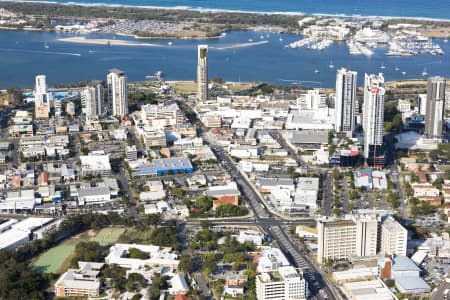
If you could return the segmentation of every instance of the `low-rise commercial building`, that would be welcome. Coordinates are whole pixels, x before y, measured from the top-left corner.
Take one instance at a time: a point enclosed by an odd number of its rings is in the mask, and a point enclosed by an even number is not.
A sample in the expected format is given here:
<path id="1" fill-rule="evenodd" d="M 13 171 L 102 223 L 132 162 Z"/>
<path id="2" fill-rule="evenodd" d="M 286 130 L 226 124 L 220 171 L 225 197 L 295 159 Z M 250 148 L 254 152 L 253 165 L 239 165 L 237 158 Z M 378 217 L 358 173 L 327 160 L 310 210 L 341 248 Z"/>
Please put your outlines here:
<path id="1" fill-rule="evenodd" d="M 81 166 L 81 172 L 82 176 L 111 176 L 111 166 L 110 162 L 109 155 L 105 154 L 91 154 L 84 156 L 80 156 Z"/>
<path id="2" fill-rule="evenodd" d="M 292 266 L 279 267 L 278 270 L 261 274 L 256 277 L 256 292 L 258 300 L 288 300 L 307 299 L 308 293 L 307 283 L 302 273 L 300 273 Z"/>
<path id="3" fill-rule="evenodd" d="M 111 200 L 111 193 L 108 187 L 90 187 L 86 188 L 78 189 L 78 204 L 81 205 L 86 205 L 103 203 L 110 202 Z"/>
<path id="4" fill-rule="evenodd" d="M 134 175 L 137 176 L 154 176 L 169 175 L 169 173 L 175 174 L 182 173 L 193 173 L 193 166 L 188 158 L 180 157 L 172 157 L 174 158 L 154 159 L 150 165 L 140 166 L 137 171 Z"/>

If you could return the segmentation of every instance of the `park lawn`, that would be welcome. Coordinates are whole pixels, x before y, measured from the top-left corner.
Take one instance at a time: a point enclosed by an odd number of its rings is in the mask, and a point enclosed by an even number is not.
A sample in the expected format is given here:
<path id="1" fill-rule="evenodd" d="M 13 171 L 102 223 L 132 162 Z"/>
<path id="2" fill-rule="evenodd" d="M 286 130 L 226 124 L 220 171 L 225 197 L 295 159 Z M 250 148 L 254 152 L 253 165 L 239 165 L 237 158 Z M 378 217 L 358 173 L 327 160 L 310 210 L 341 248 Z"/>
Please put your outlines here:
<path id="1" fill-rule="evenodd" d="M 196 82 L 192 81 L 178 81 L 174 83 L 173 82 L 172 87 L 180 94 L 193 94 L 197 93 L 197 86 Z"/>

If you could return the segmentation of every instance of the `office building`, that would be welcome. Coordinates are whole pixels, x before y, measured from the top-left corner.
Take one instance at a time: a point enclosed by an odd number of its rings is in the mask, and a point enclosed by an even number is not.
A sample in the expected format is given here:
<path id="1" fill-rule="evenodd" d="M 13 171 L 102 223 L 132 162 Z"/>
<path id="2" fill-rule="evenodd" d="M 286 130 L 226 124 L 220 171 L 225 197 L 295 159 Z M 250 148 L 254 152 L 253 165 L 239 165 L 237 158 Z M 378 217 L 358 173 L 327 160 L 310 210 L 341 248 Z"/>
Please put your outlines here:
<path id="1" fill-rule="evenodd" d="M 136 145 L 131 145 L 133 146 L 127 146 L 126 149 L 126 157 L 127 161 L 136 161 L 138 156 L 136 155 L 138 154 L 137 150 Z"/>
<path id="2" fill-rule="evenodd" d="M 372 75 L 365 74 L 364 93 L 363 116 L 364 144 L 364 157 L 368 165 L 376 167 L 384 167 L 384 148 L 383 144 L 384 128 L 384 100 L 385 96 L 384 79 L 383 74 L 377 74 L 379 75 L 371 74 Z"/>
<path id="3" fill-rule="evenodd" d="M 128 96 L 127 79 L 126 75 L 123 71 L 116 69 L 111 69 L 107 75 L 108 97 L 108 102 L 111 108 L 111 114 L 114 116 L 122 117 L 128 114 Z"/>
<path id="4" fill-rule="evenodd" d="M 445 88 L 446 82 L 444 78 L 440 77 L 432 77 L 428 79 L 427 92 L 427 97 L 425 119 L 425 135 L 429 138 L 442 138 L 443 121 L 444 117 L 445 97 Z"/>
<path id="5" fill-rule="evenodd" d="M 315 89 L 311 90 L 308 90 L 306 94 L 301 94 L 297 100 L 297 104 L 299 109 L 302 110 L 317 110 L 327 108 L 327 97 L 325 93 L 321 93 L 319 89 Z"/>
<path id="6" fill-rule="evenodd" d="M 36 115 L 40 115 L 37 117 L 44 117 L 46 118 L 50 112 L 50 94 L 48 93 L 46 80 L 46 76 L 44 75 L 38 75 L 35 79 L 35 89 L 34 93 L 35 97 L 35 109 Z"/>
<path id="7" fill-rule="evenodd" d="M 346 259 L 356 252 L 356 225 L 353 220 L 319 219 L 317 223 L 318 235 L 318 250 L 317 259 L 319 263 L 323 263 L 328 259 Z"/>
<path id="8" fill-rule="evenodd" d="M 355 127 L 356 96 L 357 72 L 351 71 L 343 68 L 337 71 L 336 84 L 335 107 L 335 131 L 338 133 L 344 133 L 350 138 Z"/>
<path id="9" fill-rule="evenodd" d="M 275 271 L 260 274 L 256 278 L 256 295 L 258 300 L 288 300 L 307 299 L 308 295 L 307 288 L 307 283 L 302 273 L 299 273 L 293 266 L 284 266 Z"/>
<path id="10" fill-rule="evenodd" d="M 380 232 L 380 251 L 382 254 L 406 256 L 408 231 L 399 223 L 394 219 L 392 217 L 388 217 L 381 225 Z"/>
<path id="11" fill-rule="evenodd" d="M 208 45 L 198 45 L 198 56 L 197 77 L 198 91 L 197 98 L 199 103 L 202 103 L 208 99 Z"/>
<path id="12" fill-rule="evenodd" d="M 348 219 L 329 219 L 325 218 L 319 219 L 317 223 L 318 237 L 318 254 L 317 258 L 319 263 L 323 263 L 327 259 L 347 259 L 353 256 L 358 257 L 364 257 L 375 256 L 377 252 L 378 230 L 378 224 L 377 219 L 369 215 L 358 215 Z"/>
<path id="13" fill-rule="evenodd" d="M 101 81 L 93 81 L 81 91 L 81 96 L 82 112 L 89 118 L 94 118 L 102 115 L 103 113 L 104 88 Z"/>
<path id="14" fill-rule="evenodd" d="M 368 215 L 361 215 L 355 219 L 356 221 L 356 256 L 361 257 L 375 256 L 377 254 L 378 222 L 376 219 Z"/>

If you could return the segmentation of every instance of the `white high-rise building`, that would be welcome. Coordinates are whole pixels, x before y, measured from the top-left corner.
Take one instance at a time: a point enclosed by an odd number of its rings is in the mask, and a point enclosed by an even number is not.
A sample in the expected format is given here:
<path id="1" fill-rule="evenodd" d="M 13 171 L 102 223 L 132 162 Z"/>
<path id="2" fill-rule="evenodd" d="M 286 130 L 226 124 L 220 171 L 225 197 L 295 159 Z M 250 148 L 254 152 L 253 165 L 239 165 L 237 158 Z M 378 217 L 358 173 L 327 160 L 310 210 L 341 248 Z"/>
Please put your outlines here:
<path id="1" fill-rule="evenodd" d="M 362 257 L 375 256 L 377 253 L 378 227 L 378 223 L 377 219 L 369 215 L 363 215 L 355 217 L 356 225 L 356 256 Z"/>
<path id="2" fill-rule="evenodd" d="M 364 156 L 368 164 L 372 166 L 384 166 L 384 149 L 383 145 L 384 127 L 384 106 L 385 96 L 384 79 L 383 74 L 377 74 L 379 75 L 373 74 L 369 75 L 365 73 L 364 92 L 363 117 L 364 143 Z"/>
<path id="3" fill-rule="evenodd" d="M 103 114 L 104 87 L 101 81 L 93 81 L 81 91 L 81 96 L 82 112 L 89 118 L 94 118 Z"/>
<path id="4" fill-rule="evenodd" d="M 208 45 L 198 45 L 198 56 L 197 75 L 198 93 L 197 98 L 199 103 L 205 102 L 208 98 Z"/>
<path id="5" fill-rule="evenodd" d="M 108 97 L 108 101 L 111 108 L 111 115 L 116 116 L 122 117 L 128 114 L 128 94 L 127 79 L 126 75 L 123 71 L 116 69 L 111 69 L 107 75 Z"/>
<path id="6" fill-rule="evenodd" d="M 429 138 L 442 138 L 442 130 L 444 117 L 445 99 L 445 88 L 446 82 L 444 78 L 440 77 L 431 77 L 428 79 L 427 94 L 427 98 L 425 118 L 425 135 Z"/>
<path id="7" fill-rule="evenodd" d="M 307 282 L 303 276 L 303 274 L 298 272 L 293 266 L 286 266 L 285 267 L 281 267 L 276 271 L 261 274 L 256 277 L 256 295 L 258 300 L 288 300 L 307 299 L 308 293 Z"/>
<path id="8" fill-rule="evenodd" d="M 326 259 L 346 259 L 350 256 L 356 253 L 356 223 L 352 220 L 320 219 L 317 221 L 318 239 L 318 250 L 317 259 L 319 263 L 324 263 Z"/>
<path id="9" fill-rule="evenodd" d="M 426 113 L 426 112 L 427 94 L 419 94 L 418 97 L 418 113 L 421 115 L 425 115 Z"/>
<path id="10" fill-rule="evenodd" d="M 381 225 L 380 234 L 380 250 L 381 254 L 398 255 L 406 256 L 407 246 L 408 231 L 399 223 L 394 219 L 392 217 L 388 217 Z"/>
<path id="11" fill-rule="evenodd" d="M 34 93 L 35 97 L 35 107 L 37 107 L 46 106 L 50 111 L 50 96 L 47 89 L 46 76 L 44 75 L 39 75 L 35 77 L 35 89 Z"/>
<path id="12" fill-rule="evenodd" d="M 335 131 L 338 133 L 343 132 L 349 137 L 351 137 L 355 127 L 356 97 L 357 72 L 352 71 L 342 68 L 337 71 L 336 82 L 335 109 Z"/>

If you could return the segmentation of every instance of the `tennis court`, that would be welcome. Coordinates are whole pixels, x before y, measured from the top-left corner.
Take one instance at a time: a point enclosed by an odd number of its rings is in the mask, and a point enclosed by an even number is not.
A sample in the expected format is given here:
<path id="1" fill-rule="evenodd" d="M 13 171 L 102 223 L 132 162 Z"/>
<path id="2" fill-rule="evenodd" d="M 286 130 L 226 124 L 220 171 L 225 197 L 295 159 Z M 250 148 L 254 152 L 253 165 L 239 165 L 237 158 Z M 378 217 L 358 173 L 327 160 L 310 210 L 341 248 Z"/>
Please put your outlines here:
<path id="1" fill-rule="evenodd" d="M 109 245 L 114 244 L 125 231 L 125 229 L 123 228 L 111 227 L 109 228 L 104 228 L 99 231 L 96 235 L 91 237 L 89 241 L 94 241 L 98 242 L 101 246 L 105 246 Z"/>
<path id="2" fill-rule="evenodd" d="M 75 244 L 64 243 L 60 245 L 50 249 L 44 253 L 37 259 L 33 265 L 34 268 L 40 272 L 45 273 L 60 273 L 61 268 L 68 257 L 73 253 L 75 248 Z"/>

